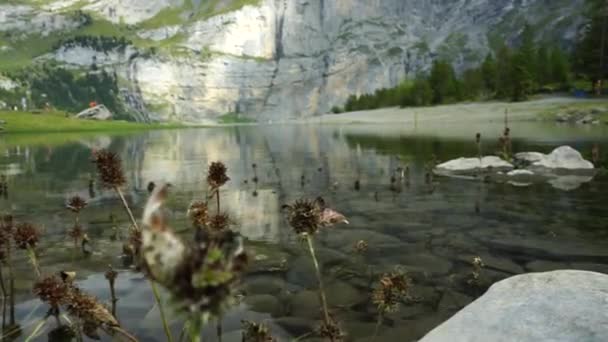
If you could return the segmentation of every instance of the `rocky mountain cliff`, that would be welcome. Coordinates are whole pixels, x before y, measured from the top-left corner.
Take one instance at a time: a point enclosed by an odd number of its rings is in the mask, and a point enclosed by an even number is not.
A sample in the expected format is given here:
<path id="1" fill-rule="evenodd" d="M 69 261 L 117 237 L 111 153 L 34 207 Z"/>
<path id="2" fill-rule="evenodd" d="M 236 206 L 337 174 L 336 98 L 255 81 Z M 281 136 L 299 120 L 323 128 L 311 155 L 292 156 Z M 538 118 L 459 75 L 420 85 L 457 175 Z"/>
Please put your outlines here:
<path id="1" fill-rule="evenodd" d="M 231 112 L 258 120 L 282 120 L 327 112 L 333 105 L 342 105 L 349 95 L 372 92 L 379 88 L 395 86 L 404 79 L 426 69 L 434 58 L 448 59 L 461 69 L 479 62 L 490 49 L 503 41 L 515 43 L 526 21 L 539 31 L 539 39 L 568 46 L 576 36 L 584 0 L 242 0 L 5 0 L 0 6 L 0 72 L 53 62 L 80 73 L 103 70 L 116 75 L 120 85 L 120 97 L 140 120 L 170 120 L 201 123 Z M 14 82 L 0 75 L 0 86 L 14 86 Z M 111 37 L 116 39 L 89 39 L 85 37 Z"/>

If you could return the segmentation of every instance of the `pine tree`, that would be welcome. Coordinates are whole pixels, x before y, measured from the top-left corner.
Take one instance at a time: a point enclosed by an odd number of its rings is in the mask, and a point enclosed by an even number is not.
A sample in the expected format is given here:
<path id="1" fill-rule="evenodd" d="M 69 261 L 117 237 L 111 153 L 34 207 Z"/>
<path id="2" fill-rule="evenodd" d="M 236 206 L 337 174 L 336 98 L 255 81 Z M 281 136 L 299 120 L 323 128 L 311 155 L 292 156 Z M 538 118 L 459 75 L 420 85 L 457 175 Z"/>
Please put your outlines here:
<path id="1" fill-rule="evenodd" d="M 541 86 L 547 85 L 554 82 L 553 77 L 553 70 L 551 62 L 552 60 L 552 55 L 549 50 L 546 46 L 542 46 L 537 50 L 536 65 L 537 65 L 536 76 L 537 83 Z"/>
<path id="2" fill-rule="evenodd" d="M 433 90 L 433 101 L 435 104 L 439 104 L 457 100 L 461 99 L 460 98 L 458 83 L 454 69 L 450 63 L 443 61 L 434 61 L 429 79 L 430 85 Z"/>
<path id="3" fill-rule="evenodd" d="M 608 60 L 608 2 L 605 0 L 587 0 L 586 22 L 580 33 L 579 43 L 577 44 L 575 56 L 575 65 L 577 72 L 587 77 L 594 85 L 597 80 L 604 79 L 606 75 Z"/>
<path id="4" fill-rule="evenodd" d="M 498 75 L 495 59 L 490 52 L 486 57 L 484 61 L 481 66 L 481 70 L 484 84 L 484 86 L 490 93 L 494 93 L 497 91 Z"/>

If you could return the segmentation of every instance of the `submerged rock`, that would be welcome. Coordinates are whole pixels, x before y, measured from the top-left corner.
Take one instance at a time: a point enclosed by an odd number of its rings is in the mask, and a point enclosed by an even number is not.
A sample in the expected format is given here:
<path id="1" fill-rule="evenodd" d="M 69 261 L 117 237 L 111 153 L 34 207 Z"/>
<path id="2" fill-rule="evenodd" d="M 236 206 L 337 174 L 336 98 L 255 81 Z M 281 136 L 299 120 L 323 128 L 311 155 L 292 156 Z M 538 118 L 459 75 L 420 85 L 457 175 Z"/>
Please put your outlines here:
<path id="1" fill-rule="evenodd" d="M 440 173 L 444 172 L 462 174 L 472 173 L 480 170 L 487 171 L 491 170 L 494 171 L 511 171 L 514 167 L 512 164 L 496 156 L 485 156 L 481 158 L 460 158 L 448 161 L 437 166 L 435 170 Z"/>
<path id="2" fill-rule="evenodd" d="M 605 341 L 608 334 L 608 295 L 608 276 L 592 272 L 567 270 L 545 273 L 526 274 L 509 278 L 495 284 L 481 297 L 425 336 L 420 342 L 465 341 L 473 342 L 478 341 L 518 341 L 522 342 L 551 341 Z"/>
<path id="3" fill-rule="evenodd" d="M 103 121 L 112 120 L 113 114 L 103 105 L 97 105 L 97 106 L 87 109 L 83 111 L 76 115 L 76 118 L 81 119 L 96 120 Z"/>

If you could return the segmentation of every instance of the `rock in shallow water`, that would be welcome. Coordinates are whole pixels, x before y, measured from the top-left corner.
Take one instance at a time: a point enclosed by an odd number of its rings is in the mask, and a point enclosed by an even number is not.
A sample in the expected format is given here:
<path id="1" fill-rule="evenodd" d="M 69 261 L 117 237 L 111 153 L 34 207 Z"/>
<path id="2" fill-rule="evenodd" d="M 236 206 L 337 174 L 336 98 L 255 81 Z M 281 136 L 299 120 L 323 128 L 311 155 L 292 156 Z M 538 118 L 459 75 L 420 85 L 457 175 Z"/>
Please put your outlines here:
<path id="1" fill-rule="evenodd" d="M 590 162 L 584 159 L 581 154 L 570 146 L 562 146 L 555 149 L 548 155 L 536 152 L 526 152 L 518 153 L 514 156 L 516 160 L 529 164 L 528 168 L 534 171 L 545 171 L 567 170 L 571 171 L 590 170 L 594 170 L 594 165 Z"/>
<path id="2" fill-rule="evenodd" d="M 508 171 L 514 169 L 513 165 L 496 156 L 486 156 L 481 159 L 479 158 L 461 158 L 448 161 L 437 166 L 436 169 L 439 172 L 464 173 L 469 173 L 481 170 Z"/>
<path id="3" fill-rule="evenodd" d="M 605 341 L 608 337 L 608 276 L 597 273 L 581 271 L 555 271 L 557 272 L 527 274 L 513 277 L 495 284 L 481 297 L 425 336 L 420 342 L 464 341 L 473 342 L 492 341 L 496 342 L 507 341 L 533 342 L 540 341 Z"/>

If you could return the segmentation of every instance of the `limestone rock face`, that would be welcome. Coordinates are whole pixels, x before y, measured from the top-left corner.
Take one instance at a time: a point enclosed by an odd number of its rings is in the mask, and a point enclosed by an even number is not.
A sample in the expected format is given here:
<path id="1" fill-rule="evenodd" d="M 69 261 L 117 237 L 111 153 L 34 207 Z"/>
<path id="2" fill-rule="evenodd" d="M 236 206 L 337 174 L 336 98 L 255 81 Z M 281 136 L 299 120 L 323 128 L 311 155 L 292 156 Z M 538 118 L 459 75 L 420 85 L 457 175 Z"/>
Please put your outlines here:
<path id="1" fill-rule="evenodd" d="M 46 56 L 75 69 L 94 64 L 120 76 L 124 97 L 134 112 L 147 114 L 147 119 L 204 123 L 226 113 L 237 112 L 243 117 L 275 122 L 326 113 L 334 106 L 342 106 L 349 96 L 370 93 L 380 88 L 393 87 L 406 78 L 428 69 L 434 58 L 448 59 L 460 70 L 479 63 L 489 51 L 488 36 L 497 37 L 509 43 L 517 41 L 520 28 L 511 26 L 525 21 L 542 26 L 541 38 L 571 44 L 581 21 L 580 10 L 585 0 L 562 1 L 557 5 L 547 6 L 546 0 L 440 0 L 430 1 L 408 0 L 262 0 L 238 7 L 236 0 L 203 1 L 199 0 L 48 0 L 43 3 L 15 0 L 20 5 L 2 5 L 0 11 L 0 31 L 35 35 L 70 30 L 77 34 L 83 18 L 73 14 L 75 8 L 117 25 L 128 34 L 133 46 L 123 51 L 97 51 L 81 46 L 62 46 Z M 0 51 L 14 47 L 0 42 Z M 215 6 L 213 12 L 209 12 L 209 6 Z"/>
<path id="2" fill-rule="evenodd" d="M 567 270 L 545 273 L 534 273 L 515 276 L 494 284 L 484 295 L 463 309 L 450 319 L 426 335 L 420 342 L 465 341 L 469 342 L 504 341 L 534 342 L 539 341 L 583 341 L 594 342 L 605 341 L 608 336 L 608 276 L 603 274 L 583 271 L 572 271 Z"/>

